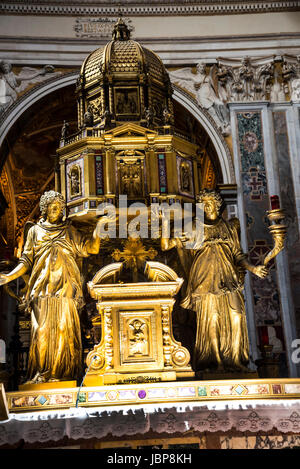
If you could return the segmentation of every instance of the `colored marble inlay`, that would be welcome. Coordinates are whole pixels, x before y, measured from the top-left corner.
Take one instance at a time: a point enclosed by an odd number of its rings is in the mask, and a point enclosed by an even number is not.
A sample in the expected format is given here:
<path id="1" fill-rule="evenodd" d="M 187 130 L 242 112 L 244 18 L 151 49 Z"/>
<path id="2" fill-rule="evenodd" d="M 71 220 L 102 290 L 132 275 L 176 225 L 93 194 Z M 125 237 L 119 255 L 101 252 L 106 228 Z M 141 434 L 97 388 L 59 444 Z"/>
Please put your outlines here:
<path id="1" fill-rule="evenodd" d="M 285 391 L 285 393 L 290 394 L 299 394 L 300 392 L 300 384 L 286 384 L 284 385 Z"/>
<path id="2" fill-rule="evenodd" d="M 158 386 L 144 384 L 143 388 L 136 386 L 115 385 L 106 387 L 99 392 L 96 388 L 79 392 L 79 405 L 95 406 L 99 405 L 111 406 L 131 403 L 152 402 L 192 402 L 208 400 L 230 400 L 254 398 L 258 399 L 281 398 L 288 399 L 295 396 L 300 397 L 300 379 L 274 380 L 274 382 L 259 380 L 241 380 L 241 382 L 227 380 L 215 382 L 211 381 L 207 382 L 187 383 L 184 387 L 178 383 L 162 383 Z M 16 412 L 26 410 L 31 411 L 44 409 L 74 407 L 76 403 L 78 388 L 56 392 L 47 392 L 42 394 L 41 391 L 33 391 L 25 395 L 20 392 L 12 393 L 7 393 L 9 409 Z"/>
<path id="3" fill-rule="evenodd" d="M 123 400 L 132 400 L 136 399 L 136 392 L 133 390 L 120 390 L 119 393 L 119 398 Z"/>
<path id="4" fill-rule="evenodd" d="M 282 393 L 282 389 L 280 384 L 273 384 L 272 386 L 272 390 L 273 394 L 280 394 Z"/>
<path id="5" fill-rule="evenodd" d="M 103 195 L 104 193 L 104 186 L 103 179 L 104 181 L 103 174 L 103 159 L 102 155 L 99 155 L 95 156 L 95 162 L 96 182 L 96 194 L 99 195 Z"/>
<path id="6" fill-rule="evenodd" d="M 162 193 L 166 193 L 167 191 L 167 176 L 166 167 L 165 154 L 161 153 L 159 153 L 158 156 L 158 164 L 159 178 L 159 182 L 160 192 Z"/>
<path id="7" fill-rule="evenodd" d="M 231 395 L 233 394 L 233 386 L 231 385 L 222 385 L 218 386 L 210 386 L 210 395 L 212 396 Z"/>
<path id="8" fill-rule="evenodd" d="M 87 394 L 84 392 L 80 392 L 78 398 L 78 402 L 81 403 L 85 403 L 87 399 Z"/>
<path id="9" fill-rule="evenodd" d="M 106 392 L 102 392 L 98 391 L 96 392 L 89 392 L 88 395 L 88 402 L 91 402 L 102 401 L 106 400 Z"/>
<path id="10" fill-rule="evenodd" d="M 196 395 L 196 392 L 194 387 L 179 387 L 178 390 L 178 396 L 181 397 L 192 397 Z"/>
<path id="11" fill-rule="evenodd" d="M 118 392 L 113 390 L 114 391 L 111 391 L 107 392 L 107 397 L 109 400 L 113 400 L 112 401 L 117 399 L 118 397 Z"/>
<path id="12" fill-rule="evenodd" d="M 264 155 L 263 148 L 262 125 L 260 112 L 245 112 L 243 113 L 237 113 L 238 130 L 239 140 L 239 146 L 241 158 L 241 165 L 242 171 L 247 171 L 251 168 L 255 167 L 260 171 L 265 171 Z"/>
<path id="13" fill-rule="evenodd" d="M 71 404 L 73 401 L 73 395 L 72 393 L 64 394 L 56 393 L 58 394 L 50 394 L 48 397 L 49 401 L 49 405 L 56 405 Z"/>
<path id="14" fill-rule="evenodd" d="M 42 405 L 43 405 L 47 402 L 47 398 L 45 398 L 45 397 L 41 395 L 42 396 L 39 396 L 35 399 Z"/>
<path id="15" fill-rule="evenodd" d="M 153 388 L 148 390 L 148 398 L 166 398 L 168 395 L 168 389 L 164 388 Z"/>
<path id="16" fill-rule="evenodd" d="M 207 396 L 207 394 L 206 387 L 204 386 L 202 387 L 198 387 L 198 396 Z"/>
<path id="17" fill-rule="evenodd" d="M 240 395 L 246 391 L 245 387 L 240 385 L 239 385 L 233 390 Z"/>
<path id="18" fill-rule="evenodd" d="M 138 391 L 138 396 L 140 399 L 144 399 L 146 396 L 146 392 L 145 390 L 142 390 Z"/>

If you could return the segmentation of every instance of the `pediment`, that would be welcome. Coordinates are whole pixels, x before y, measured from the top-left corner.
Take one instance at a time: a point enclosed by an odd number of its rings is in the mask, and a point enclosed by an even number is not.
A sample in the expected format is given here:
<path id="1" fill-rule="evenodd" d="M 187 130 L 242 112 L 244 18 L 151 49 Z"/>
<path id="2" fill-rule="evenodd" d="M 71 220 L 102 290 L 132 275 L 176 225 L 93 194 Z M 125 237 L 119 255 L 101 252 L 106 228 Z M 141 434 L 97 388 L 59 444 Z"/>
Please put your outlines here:
<path id="1" fill-rule="evenodd" d="M 109 136 L 110 138 L 117 137 L 149 137 L 149 135 L 157 136 L 157 132 L 133 123 L 127 123 L 116 127 L 106 132 L 105 131 L 104 137 Z"/>

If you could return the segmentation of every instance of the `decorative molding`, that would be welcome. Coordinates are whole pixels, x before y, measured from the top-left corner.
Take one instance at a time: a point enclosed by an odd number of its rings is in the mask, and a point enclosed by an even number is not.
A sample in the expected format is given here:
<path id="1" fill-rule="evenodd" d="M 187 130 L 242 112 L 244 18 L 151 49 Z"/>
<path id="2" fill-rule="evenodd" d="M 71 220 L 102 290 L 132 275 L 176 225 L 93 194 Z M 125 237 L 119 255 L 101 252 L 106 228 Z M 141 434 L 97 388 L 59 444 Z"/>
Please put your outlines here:
<path id="1" fill-rule="evenodd" d="M 146 436 L 150 431 L 159 434 L 171 434 L 179 432 L 183 435 L 192 431 L 213 433 L 220 432 L 249 432 L 254 435 L 258 432 L 278 432 L 282 435 L 289 434 L 300 435 L 300 422 L 299 399 L 291 399 L 287 404 L 280 400 L 268 400 L 263 401 L 246 399 L 238 400 L 233 403 L 227 400 L 216 403 L 216 401 L 202 403 L 190 402 L 186 403 L 180 402 L 176 404 L 161 402 L 154 405 L 145 403 L 125 405 L 116 409 L 98 406 L 89 407 L 80 407 L 86 402 L 81 403 L 79 408 L 66 408 L 62 410 L 56 410 L 54 415 L 53 410 L 43 409 L 43 402 L 51 400 L 56 397 L 50 394 L 47 399 L 42 400 L 44 394 L 40 391 L 40 396 L 36 396 L 37 405 L 44 415 L 41 419 L 41 412 L 31 413 L 30 418 L 24 413 L 19 414 L 13 413 L 9 419 L 0 424 L 0 445 L 12 445 L 23 439 L 27 443 L 54 441 L 56 442 L 64 438 L 79 439 L 103 438 L 110 434 L 114 437 L 128 436 L 141 434 Z M 116 403 L 118 392 L 114 390 L 108 392 L 98 391 L 94 388 L 95 392 L 89 392 L 91 400 L 97 395 L 106 395 L 112 405 Z M 67 399 L 71 396 L 66 389 L 61 397 L 67 407 L 73 404 Z M 136 391 L 128 390 L 126 395 L 128 400 L 132 399 L 132 394 Z M 144 395 L 140 394 L 140 402 Z M 81 398 L 86 394 L 81 392 Z"/>
<path id="2" fill-rule="evenodd" d="M 174 4 L 166 1 L 155 5 L 155 1 L 150 4 L 145 1 L 141 2 L 127 2 L 126 6 L 123 1 L 122 13 L 131 16 L 170 16 L 193 15 L 201 15 L 206 16 L 210 15 L 241 14 L 273 12 L 292 11 L 300 11 L 299 0 L 271 1 L 266 0 L 258 2 L 246 1 L 240 1 L 236 2 L 230 1 L 221 2 L 209 0 L 203 0 L 196 3 L 191 1 L 183 2 L 178 1 Z M 61 5 L 55 0 L 49 2 L 43 2 L 39 1 L 38 4 L 24 2 L 7 2 L 0 4 L 0 12 L 8 14 L 27 15 L 47 15 L 100 16 L 114 16 L 118 15 L 120 11 L 120 7 L 118 3 L 99 6 L 88 4 L 91 2 L 79 2 L 74 0 L 68 4 Z"/>
<path id="3" fill-rule="evenodd" d="M 235 182 L 234 166 L 233 165 L 232 156 L 229 148 L 223 135 L 215 121 L 209 112 L 198 104 L 197 100 L 187 91 L 173 83 L 172 85 L 174 91 L 173 98 L 191 112 L 204 128 L 214 143 L 215 148 L 222 168 L 223 182 L 227 184 Z"/>

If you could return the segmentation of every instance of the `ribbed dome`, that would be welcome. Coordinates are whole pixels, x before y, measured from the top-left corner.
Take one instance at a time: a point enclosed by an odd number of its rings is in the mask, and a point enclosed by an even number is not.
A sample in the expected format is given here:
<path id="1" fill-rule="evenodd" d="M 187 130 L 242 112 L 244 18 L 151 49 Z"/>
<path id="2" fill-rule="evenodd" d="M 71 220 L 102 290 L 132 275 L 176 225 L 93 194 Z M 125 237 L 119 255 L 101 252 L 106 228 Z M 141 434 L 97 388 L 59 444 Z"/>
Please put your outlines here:
<path id="1" fill-rule="evenodd" d="M 171 100 L 172 90 L 169 76 L 160 58 L 152 51 L 144 47 L 130 38 L 130 33 L 128 28 L 120 17 L 114 28 L 112 41 L 92 52 L 83 62 L 77 88 L 79 103 L 78 109 L 79 113 L 79 127 L 83 126 L 86 120 L 84 116 L 92 113 L 93 117 L 89 121 L 96 125 L 102 125 L 105 112 L 109 117 L 110 126 L 126 121 L 145 122 L 146 115 L 148 115 L 148 125 L 162 125 L 164 108 L 173 116 Z"/>
<path id="2" fill-rule="evenodd" d="M 142 46 L 136 41 L 130 39 L 128 40 L 115 40 L 111 41 L 106 45 L 92 52 L 85 60 L 81 68 L 81 74 L 85 84 L 88 85 L 96 79 L 100 79 L 105 72 L 115 73 L 124 72 L 142 73 L 149 74 L 151 78 L 163 81 L 167 75 L 165 68 L 160 58 L 152 51 Z"/>

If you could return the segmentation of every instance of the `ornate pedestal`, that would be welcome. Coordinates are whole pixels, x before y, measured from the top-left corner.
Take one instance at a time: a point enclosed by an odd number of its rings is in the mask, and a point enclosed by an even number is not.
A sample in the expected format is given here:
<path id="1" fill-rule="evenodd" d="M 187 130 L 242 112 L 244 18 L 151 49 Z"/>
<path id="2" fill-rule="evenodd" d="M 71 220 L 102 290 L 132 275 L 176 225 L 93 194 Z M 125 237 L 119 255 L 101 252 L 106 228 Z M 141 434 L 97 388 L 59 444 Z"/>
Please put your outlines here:
<path id="1" fill-rule="evenodd" d="M 167 266 L 157 262 L 147 262 L 145 272 L 150 281 L 143 283 L 107 283 L 115 280 L 122 267 L 122 263 L 115 263 L 105 267 L 98 272 L 92 281 L 87 284 L 91 296 L 97 300 L 97 307 L 102 321 L 102 338 L 100 343 L 88 354 L 86 362 L 89 368 L 84 382 L 85 386 L 93 386 L 109 384 L 166 381 L 173 381 L 179 378 L 190 378 L 195 375 L 189 364 L 190 358 L 188 350 L 175 340 L 172 333 L 171 313 L 175 301 L 174 297 L 181 287 L 183 280 L 177 277 L 176 273 Z"/>

